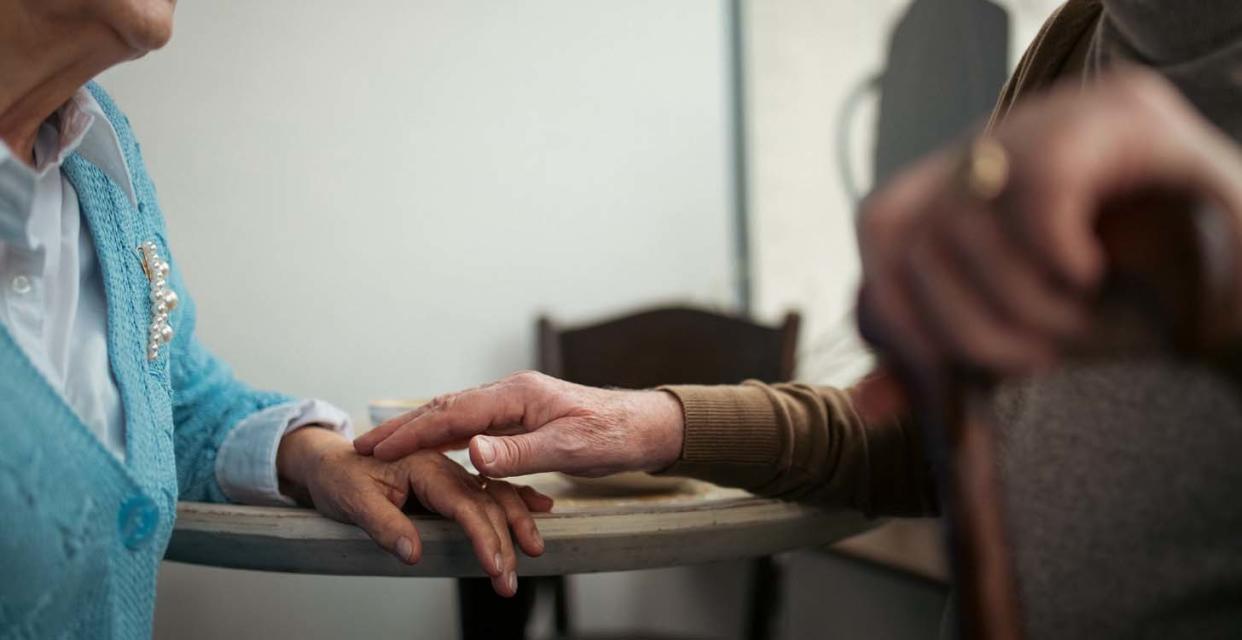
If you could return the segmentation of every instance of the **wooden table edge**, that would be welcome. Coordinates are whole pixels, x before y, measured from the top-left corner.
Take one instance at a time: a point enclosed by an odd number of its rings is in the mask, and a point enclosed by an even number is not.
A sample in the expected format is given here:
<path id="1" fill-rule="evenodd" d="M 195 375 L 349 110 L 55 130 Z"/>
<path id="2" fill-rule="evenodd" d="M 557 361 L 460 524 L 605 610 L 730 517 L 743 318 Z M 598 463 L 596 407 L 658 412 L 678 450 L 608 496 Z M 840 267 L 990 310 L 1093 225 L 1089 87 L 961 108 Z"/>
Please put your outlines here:
<path id="1" fill-rule="evenodd" d="M 874 525 L 856 512 L 826 510 L 775 500 L 747 497 L 708 506 L 687 504 L 644 510 L 636 508 L 536 515 L 546 550 L 541 558 L 521 558 L 518 571 L 523 575 L 554 575 L 676 566 L 767 555 L 833 543 Z M 411 516 L 422 537 L 423 559 L 414 566 L 404 565 L 377 547 L 360 528 L 326 519 L 310 509 L 184 502 L 178 505 L 178 520 L 165 560 L 228 568 L 313 574 L 430 577 L 482 576 L 468 541 L 454 523 L 431 515 Z"/>

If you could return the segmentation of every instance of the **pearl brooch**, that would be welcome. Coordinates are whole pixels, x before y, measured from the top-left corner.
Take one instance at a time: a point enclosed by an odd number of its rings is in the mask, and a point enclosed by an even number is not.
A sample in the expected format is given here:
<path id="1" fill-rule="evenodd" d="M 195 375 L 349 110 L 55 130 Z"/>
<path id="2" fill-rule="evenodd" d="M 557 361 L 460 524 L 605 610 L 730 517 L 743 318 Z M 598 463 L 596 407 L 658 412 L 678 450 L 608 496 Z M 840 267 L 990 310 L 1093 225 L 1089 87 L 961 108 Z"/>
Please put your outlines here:
<path id="1" fill-rule="evenodd" d="M 152 305 L 152 320 L 149 326 L 147 353 L 148 360 L 156 360 L 161 346 L 170 343 L 174 336 L 174 331 L 169 322 L 169 315 L 178 303 L 177 294 L 166 285 L 170 269 L 168 263 L 158 254 L 158 246 L 152 241 L 146 241 L 140 245 L 138 249 L 141 256 L 143 269 L 150 283 L 150 298 Z"/>

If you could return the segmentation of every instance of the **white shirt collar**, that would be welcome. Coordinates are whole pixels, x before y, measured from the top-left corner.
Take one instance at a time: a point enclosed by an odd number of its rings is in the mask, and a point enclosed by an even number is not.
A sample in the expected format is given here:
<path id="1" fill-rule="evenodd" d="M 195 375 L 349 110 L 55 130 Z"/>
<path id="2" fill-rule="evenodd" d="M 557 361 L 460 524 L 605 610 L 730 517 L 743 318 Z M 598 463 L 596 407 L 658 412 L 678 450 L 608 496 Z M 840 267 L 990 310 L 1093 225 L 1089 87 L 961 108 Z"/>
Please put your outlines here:
<path id="1" fill-rule="evenodd" d="M 49 171 L 60 168 L 67 157 L 76 151 L 86 160 L 98 167 L 124 191 L 131 204 L 136 206 L 137 200 L 131 173 L 123 154 L 119 137 L 96 99 L 86 88 L 81 88 L 45 122 L 39 133 L 37 166 L 33 170 L 13 155 L 6 145 L 0 140 L 0 168 L 23 172 L 33 181 Z"/>
<path id="2" fill-rule="evenodd" d="M 137 206 L 137 200 L 131 174 L 123 153 L 118 135 L 97 101 L 87 89 L 81 88 L 58 111 L 60 126 L 60 147 L 54 162 L 58 168 L 65 158 L 76 150 L 85 159 L 100 168 L 106 175 L 120 186 L 133 206 Z"/>
<path id="3" fill-rule="evenodd" d="M 36 143 L 37 167 L 33 169 L 14 155 L 4 142 L 0 140 L 0 240 L 29 239 L 29 220 L 37 182 L 50 171 L 59 170 L 66 158 L 76 151 L 86 160 L 98 167 L 105 175 L 118 184 L 133 206 L 137 206 L 136 192 L 118 135 L 97 101 L 85 87 L 77 91 L 40 129 Z"/>

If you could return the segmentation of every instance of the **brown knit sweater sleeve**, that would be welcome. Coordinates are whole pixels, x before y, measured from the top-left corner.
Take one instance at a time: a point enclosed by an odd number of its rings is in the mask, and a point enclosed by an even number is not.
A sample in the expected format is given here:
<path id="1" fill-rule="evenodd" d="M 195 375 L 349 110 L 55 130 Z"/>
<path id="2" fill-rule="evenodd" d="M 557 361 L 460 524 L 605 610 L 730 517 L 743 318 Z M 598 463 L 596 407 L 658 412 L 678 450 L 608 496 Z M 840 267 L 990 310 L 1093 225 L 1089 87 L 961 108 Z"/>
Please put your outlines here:
<path id="1" fill-rule="evenodd" d="M 685 438 L 680 460 L 662 473 L 693 477 L 726 486 L 739 487 L 761 495 L 859 510 L 869 515 L 927 515 L 936 511 L 935 493 L 916 428 L 909 421 L 888 417 L 868 423 L 860 414 L 850 390 L 794 384 L 765 385 L 756 381 L 737 386 L 663 386 L 681 401 L 685 418 Z"/>

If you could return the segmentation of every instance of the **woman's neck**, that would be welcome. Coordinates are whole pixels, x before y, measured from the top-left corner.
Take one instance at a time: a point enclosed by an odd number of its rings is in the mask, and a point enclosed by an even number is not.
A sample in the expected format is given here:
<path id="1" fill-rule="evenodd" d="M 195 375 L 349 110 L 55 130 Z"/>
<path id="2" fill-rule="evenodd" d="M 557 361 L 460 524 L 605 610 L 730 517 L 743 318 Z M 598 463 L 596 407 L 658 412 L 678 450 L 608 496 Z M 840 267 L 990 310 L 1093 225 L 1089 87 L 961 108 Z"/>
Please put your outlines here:
<path id="1" fill-rule="evenodd" d="M 82 86 L 105 69 L 130 57 L 132 53 L 107 30 L 85 24 L 80 27 L 59 27 L 37 16 L 25 15 L 19 14 L 0 22 L 0 139 L 17 158 L 30 165 L 34 164 L 33 150 L 39 127 Z"/>

